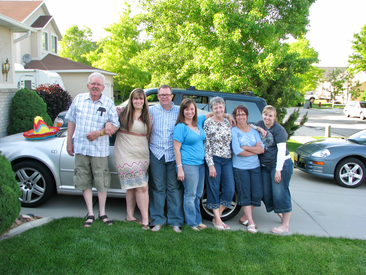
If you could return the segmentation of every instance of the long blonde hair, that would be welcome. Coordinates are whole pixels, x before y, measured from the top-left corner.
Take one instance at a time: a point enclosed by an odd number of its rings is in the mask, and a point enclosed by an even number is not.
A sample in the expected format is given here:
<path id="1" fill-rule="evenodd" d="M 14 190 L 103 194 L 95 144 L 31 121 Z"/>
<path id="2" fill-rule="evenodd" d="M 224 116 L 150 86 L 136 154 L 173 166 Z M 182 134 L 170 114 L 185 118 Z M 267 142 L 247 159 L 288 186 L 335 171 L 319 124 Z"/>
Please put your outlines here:
<path id="1" fill-rule="evenodd" d="M 147 127 L 148 133 L 147 137 L 148 135 L 149 137 L 151 127 L 150 126 L 150 116 L 148 108 L 148 104 L 145 92 L 140 88 L 136 88 L 130 93 L 129 100 L 127 105 L 122 111 L 119 117 L 121 128 L 125 129 L 129 132 L 134 122 L 134 115 L 135 109 L 132 102 L 134 98 L 143 98 L 144 100 L 144 104 L 142 108 L 142 112 L 139 118 Z"/>

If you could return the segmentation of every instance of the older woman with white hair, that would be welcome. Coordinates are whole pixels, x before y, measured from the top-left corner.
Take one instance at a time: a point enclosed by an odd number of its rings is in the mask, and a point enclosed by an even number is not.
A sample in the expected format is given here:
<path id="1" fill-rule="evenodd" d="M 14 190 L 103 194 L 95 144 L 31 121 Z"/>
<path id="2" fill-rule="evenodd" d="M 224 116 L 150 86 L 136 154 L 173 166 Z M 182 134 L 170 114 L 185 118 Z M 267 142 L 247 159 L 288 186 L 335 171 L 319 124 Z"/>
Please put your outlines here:
<path id="1" fill-rule="evenodd" d="M 221 220 L 221 215 L 226 208 L 231 206 L 235 190 L 235 185 L 233 172 L 231 142 L 232 138 L 231 131 L 231 125 L 229 119 L 225 117 L 225 101 L 219 97 L 213 97 L 208 105 L 213 112 L 213 117 L 207 119 L 204 124 L 204 130 L 206 134 L 205 151 L 205 159 L 207 164 L 206 175 L 208 181 L 207 186 L 207 208 L 212 210 L 214 214 L 213 223 L 214 227 L 219 230 L 227 230 L 231 228 Z"/>

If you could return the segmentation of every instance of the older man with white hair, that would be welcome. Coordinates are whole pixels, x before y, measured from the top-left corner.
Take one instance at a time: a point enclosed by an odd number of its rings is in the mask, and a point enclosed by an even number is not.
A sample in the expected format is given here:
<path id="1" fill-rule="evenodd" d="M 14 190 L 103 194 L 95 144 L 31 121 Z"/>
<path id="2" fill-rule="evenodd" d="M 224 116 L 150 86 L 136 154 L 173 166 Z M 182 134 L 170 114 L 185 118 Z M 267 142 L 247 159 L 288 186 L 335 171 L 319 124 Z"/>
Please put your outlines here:
<path id="1" fill-rule="evenodd" d="M 105 224 L 110 225 L 114 223 L 108 219 L 105 213 L 105 206 L 107 195 L 111 180 L 108 167 L 109 147 L 109 137 L 118 129 L 120 125 L 117 112 L 113 101 L 102 94 L 105 87 L 105 77 L 100 73 L 96 72 L 89 75 L 87 86 L 89 93 L 83 93 L 76 96 L 73 101 L 66 115 L 68 122 L 67 152 L 71 156 L 75 156 L 75 166 L 74 181 L 75 189 L 83 191 L 83 195 L 85 200 L 88 211 L 88 216 L 83 226 L 90 227 L 95 219 L 93 211 L 92 192 L 93 182 L 98 192 L 99 208 L 99 217 Z M 104 125 L 108 122 L 108 128 Z M 72 139 L 74 136 L 74 143 Z"/>

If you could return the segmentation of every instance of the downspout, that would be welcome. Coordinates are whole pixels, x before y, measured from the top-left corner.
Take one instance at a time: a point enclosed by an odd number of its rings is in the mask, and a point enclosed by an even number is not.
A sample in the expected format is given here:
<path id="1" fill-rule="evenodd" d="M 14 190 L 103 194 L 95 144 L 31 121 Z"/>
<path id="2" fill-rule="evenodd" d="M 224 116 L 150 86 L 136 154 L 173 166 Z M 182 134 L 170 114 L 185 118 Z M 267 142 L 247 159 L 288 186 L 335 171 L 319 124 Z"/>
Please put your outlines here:
<path id="1" fill-rule="evenodd" d="M 31 35 L 31 31 L 29 30 L 26 32 L 28 33 L 18 38 L 13 41 L 13 44 L 15 44 L 27 38 Z"/>

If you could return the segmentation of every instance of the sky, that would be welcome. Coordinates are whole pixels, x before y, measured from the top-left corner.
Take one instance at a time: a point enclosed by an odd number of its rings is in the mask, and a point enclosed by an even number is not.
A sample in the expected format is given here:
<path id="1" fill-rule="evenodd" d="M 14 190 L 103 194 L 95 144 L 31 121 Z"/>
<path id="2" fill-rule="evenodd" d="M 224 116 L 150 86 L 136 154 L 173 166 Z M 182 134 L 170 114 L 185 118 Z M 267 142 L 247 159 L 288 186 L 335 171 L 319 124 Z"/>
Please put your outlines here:
<path id="1" fill-rule="evenodd" d="M 310 7 L 310 22 L 306 36 L 310 42 L 310 46 L 314 48 L 319 54 L 319 66 L 324 67 L 344 67 L 348 66 L 348 56 L 352 54 L 352 42 L 354 33 L 360 33 L 363 26 L 366 25 L 366 0 L 318 0 Z M 54 18 L 62 34 L 72 25 L 76 25 L 80 28 L 87 26 L 93 31 L 93 39 L 97 40 L 106 36 L 108 34 L 103 29 L 113 23 L 118 21 L 125 1 L 131 4 L 133 13 L 138 13 L 137 0 L 104 0 L 95 4 L 88 0 L 64 0 L 61 2 L 58 0 L 45 0 L 48 9 L 50 13 Z"/>

